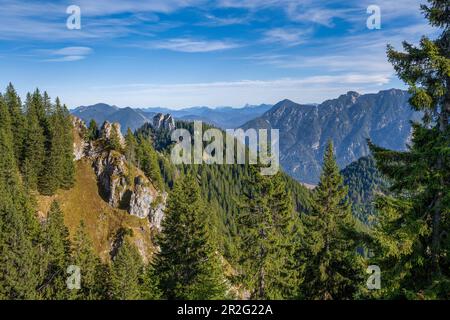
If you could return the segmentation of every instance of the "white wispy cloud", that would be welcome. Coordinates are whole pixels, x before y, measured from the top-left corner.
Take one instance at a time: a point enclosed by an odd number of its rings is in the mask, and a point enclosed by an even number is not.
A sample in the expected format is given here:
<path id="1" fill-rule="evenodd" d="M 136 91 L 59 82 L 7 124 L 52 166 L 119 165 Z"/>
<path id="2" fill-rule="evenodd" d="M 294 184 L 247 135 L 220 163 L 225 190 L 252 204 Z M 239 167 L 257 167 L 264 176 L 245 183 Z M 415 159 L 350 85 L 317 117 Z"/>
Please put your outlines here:
<path id="1" fill-rule="evenodd" d="M 311 33 L 309 29 L 283 28 L 274 28 L 264 32 L 264 37 L 262 41 L 266 43 L 277 43 L 289 46 L 295 46 L 305 42 L 308 38 L 308 34 Z"/>
<path id="2" fill-rule="evenodd" d="M 82 60 L 86 58 L 86 56 L 76 55 L 69 55 L 67 56 L 60 57 L 54 58 L 46 59 L 43 61 L 52 62 L 69 62 Z"/>
<path id="3" fill-rule="evenodd" d="M 200 40 L 188 38 L 176 38 L 160 41 L 154 42 L 148 46 L 159 49 L 164 49 L 174 51 L 189 53 L 198 53 L 218 51 L 226 50 L 236 48 L 240 46 L 239 44 L 232 42 L 216 40 Z"/>
<path id="4" fill-rule="evenodd" d="M 198 24 L 198 25 L 216 27 L 221 26 L 238 25 L 245 24 L 249 23 L 250 18 L 249 16 L 239 17 L 228 16 L 226 17 L 221 17 L 211 14 L 206 14 L 205 16 L 206 20 L 199 23 Z"/>
<path id="5" fill-rule="evenodd" d="M 39 56 L 44 56 L 43 61 L 52 62 L 67 62 L 83 60 L 93 52 L 92 48 L 79 46 L 75 46 L 73 47 L 67 47 L 56 49 L 45 49 L 35 50 L 35 54 Z"/>

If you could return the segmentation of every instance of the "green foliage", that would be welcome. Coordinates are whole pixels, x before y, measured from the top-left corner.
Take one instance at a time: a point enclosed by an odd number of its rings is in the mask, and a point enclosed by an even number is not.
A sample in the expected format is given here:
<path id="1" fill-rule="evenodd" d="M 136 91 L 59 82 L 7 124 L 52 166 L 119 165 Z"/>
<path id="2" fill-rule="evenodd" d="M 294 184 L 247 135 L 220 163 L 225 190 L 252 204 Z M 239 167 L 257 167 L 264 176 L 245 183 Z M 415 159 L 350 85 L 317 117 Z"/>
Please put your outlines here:
<path id="1" fill-rule="evenodd" d="M 39 262 L 39 251 L 35 244 L 39 234 L 39 226 L 33 210 L 31 200 L 21 185 L 13 147 L 13 133 L 11 127 L 11 119 L 6 104 L 0 94 L 0 215 L 0 271 L 0 299 L 35 299 L 39 297 L 36 289 L 40 281 Z"/>
<path id="2" fill-rule="evenodd" d="M 151 141 L 147 138 L 140 134 L 136 138 L 137 141 L 136 160 L 138 167 L 142 169 L 146 175 L 152 182 L 158 190 L 164 190 L 164 185 L 158 161 L 158 157 L 157 153 L 153 147 Z"/>
<path id="3" fill-rule="evenodd" d="M 156 273 L 153 264 L 148 264 L 144 269 L 141 280 L 141 290 L 140 295 L 142 300 L 158 300 L 162 298 L 162 293 L 160 289 L 160 286 L 158 274 Z"/>
<path id="4" fill-rule="evenodd" d="M 25 116 L 22 109 L 22 103 L 20 98 L 10 82 L 6 90 L 4 98 L 7 106 L 8 107 L 11 120 L 11 128 L 13 136 L 14 142 L 14 152 L 16 159 L 16 163 L 20 163 L 22 161 L 26 130 L 25 121 L 26 121 Z"/>
<path id="5" fill-rule="evenodd" d="M 348 188 L 348 195 L 349 199 L 352 203 L 352 211 L 354 216 L 367 225 L 371 225 L 373 221 L 375 212 L 374 202 L 377 194 L 388 194 L 388 185 L 387 178 L 382 175 L 377 168 L 375 159 L 370 156 L 366 157 L 363 157 L 349 165 L 340 172 L 344 178 L 344 183 Z"/>
<path id="6" fill-rule="evenodd" d="M 240 259 L 242 271 L 239 277 L 250 292 L 252 299 L 289 299 L 295 297 L 296 293 L 301 282 L 301 267 L 295 262 L 295 253 L 298 249 L 298 241 L 301 230 L 301 225 L 298 214 L 294 212 L 292 198 L 280 173 L 273 176 L 262 176 L 259 172 L 259 166 L 252 167 L 252 174 L 246 183 L 247 189 L 242 200 L 238 220 L 238 227 L 240 239 Z"/>
<path id="7" fill-rule="evenodd" d="M 120 138 L 120 133 L 117 128 L 117 126 L 113 124 L 111 127 L 111 134 L 108 142 L 108 146 L 111 150 L 115 150 L 119 152 L 122 152 L 123 150 L 122 144 Z"/>
<path id="8" fill-rule="evenodd" d="M 393 47 L 388 46 L 388 56 L 398 75 L 410 88 L 411 97 L 410 102 L 413 108 L 424 112 L 423 122 L 413 124 L 413 134 L 411 148 L 405 152 L 396 152 L 370 144 L 380 171 L 390 179 L 392 197 L 380 197 L 378 202 L 379 218 L 372 245 L 381 268 L 390 274 L 383 297 L 402 297 L 418 299 L 429 298 L 449 298 L 450 266 L 449 262 L 450 244 L 448 234 L 450 230 L 450 149 L 449 145 L 450 137 L 449 117 L 450 113 L 450 31 L 449 27 L 450 19 L 448 1 L 442 0 L 430 0 L 428 5 L 423 5 L 422 10 L 432 26 L 438 27 L 441 34 L 435 41 L 423 36 L 418 47 L 404 41 L 403 52 L 396 51 Z"/>
<path id="9" fill-rule="evenodd" d="M 130 164 L 136 164 L 136 154 L 137 142 L 135 137 L 130 128 L 128 128 L 127 133 L 125 137 L 126 146 L 125 147 L 125 155 Z"/>
<path id="10" fill-rule="evenodd" d="M 169 299 L 190 299 L 194 300 L 205 299 L 220 299 L 226 297 L 226 286 L 221 263 L 216 247 L 212 240 L 206 223 L 208 212 L 201 198 L 199 187 L 192 176 L 185 176 L 177 181 L 167 203 L 166 216 L 163 222 L 163 230 L 157 242 L 161 251 L 157 256 L 155 268 L 160 277 L 160 287 L 165 297 Z"/>
<path id="11" fill-rule="evenodd" d="M 92 119 L 89 124 L 89 126 L 85 136 L 85 139 L 88 141 L 93 141 L 98 139 L 99 137 L 99 130 L 97 122 L 93 119 Z"/>
<path id="12" fill-rule="evenodd" d="M 358 292 L 361 286 L 365 283 L 363 275 L 364 267 L 363 258 L 357 254 L 358 240 L 358 233 L 355 222 L 351 212 L 351 206 L 347 199 L 347 188 L 344 184 L 334 157 L 332 143 L 330 142 L 327 147 L 324 159 L 323 169 L 318 187 L 314 191 L 312 197 L 313 201 L 311 213 L 302 217 L 305 227 L 305 235 L 303 239 L 305 252 L 302 256 L 306 265 L 305 281 L 302 290 L 303 297 L 309 299 L 352 299 Z"/>
<path id="13" fill-rule="evenodd" d="M 14 153 L 17 165 L 21 171 L 26 188 L 32 191 L 38 191 L 44 195 L 52 195 L 60 188 L 68 189 L 72 187 L 74 182 L 74 176 L 72 123 L 70 114 L 66 107 L 61 105 L 58 98 L 53 105 L 47 93 L 41 94 L 39 90 L 27 95 L 24 107 L 22 107 L 21 102 L 13 86 L 9 84 L 6 90 L 5 99 L 11 119 L 11 129 L 14 141 Z"/>
<path id="14" fill-rule="evenodd" d="M 67 277 L 66 272 L 67 268 L 70 264 L 70 252 L 71 252 L 68 229 L 64 224 L 64 217 L 59 205 L 55 200 L 52 204 L 43 228 L 41 243 L 43 250 L 43 258 L 45 262 L 45 274 L 43 282 L 38 289 L 45 299 L 54 299 L 59 300 L 68 298 L 69 292 L 66 282 Z"/>
<path id="15" fill-rule="evenodd" d="M 139 285 L 140 285 L 141 275 L 143 271 L 143 263 L 140 255 L 135 246 L 131 244 L 127 237 L 125 238 L 113 259 L 110 274 L 110 298 L 116 300 L 136 300 L 141 298 L 141 291 Z"/>
<path id="16" fill-rule="evenodd" d="M 93 300 L 102 298 L 101 283 L 97 282 L 100 277 L 99 272 L 102 272 L 102 270 L 99 259 L 94 252 L 92 243 L 86 231 L 84 221 L 81 221 L 73 240 L 72 248 L 72 264 L 80 267 L 81 273 L 81 289 L 75 291 L 76 295 L 76 299 L 85 300 Z"/>

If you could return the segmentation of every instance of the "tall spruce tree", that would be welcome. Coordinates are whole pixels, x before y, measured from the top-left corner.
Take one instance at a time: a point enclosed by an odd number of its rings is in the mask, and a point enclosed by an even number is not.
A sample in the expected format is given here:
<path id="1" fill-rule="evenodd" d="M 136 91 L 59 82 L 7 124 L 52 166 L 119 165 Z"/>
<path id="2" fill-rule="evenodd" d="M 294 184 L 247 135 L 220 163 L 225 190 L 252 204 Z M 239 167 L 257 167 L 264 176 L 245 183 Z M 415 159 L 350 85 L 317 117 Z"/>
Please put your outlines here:
<path id="1" fill-rule="evenodd" d="M 143 135 L 139 134 L 137 138 L 138 147 L 137 150 L 137 161 L 138 165 L 144 172 L 158 190 L 163 190 L 164 186 L 163 180 L 161 174 L 161 172 L 158 161 L 158 156 L 149 138 L 145 138 Z"/>
<path id="2" fill-rule="evenodd" d="M 0 271 L 0 299 L 37 299 L 39 295 L 36 289 L 39 282 L 39 251 L 35 244 L 39 234 L 39 225 L 35 216 L 30 197 L 26 193 L 21 185 L 13 147 L 13 135 L 10 116 L 6 103 L 0 94 L 0 212 Z"/>
<path id="3" fill-rule="evenodd" d="M 126 146 L 125 147 L 125 155 L 129 163 L 135 165 L 136 163 L 136 157 L 137 141 L 135 137 L 130 128 L 128 128 L 127 133 L 125 137 Z"/>
<path id="4" fill-rule="evenodd" d="M 65 189 L 69 189 L 73 187 L 75 182 L 75 166 L 73 150 L 74 141 L 73 132 L 74 128 L 73 127 L 72 117 L 69 111 L 65 105 L 61 105 L 59 98 L 56 98 L 56 107 L 55 112 L 61 120 L 62 126 L 62 133 L 61 151 L 62 149 L 61 162 L 62 163 L 61 170 L 62 174 L 59 180 L 59 187 Z"/>
<path id="5" fill-rule="evenodd" d="M 324 157 L 323 169 L 318 186 L 314 190 L 312 196 L 312 208 L 310 214 L 302 216 L 305 228 L 305 233 L 302 258 L 306 262 L 305 279 L 302 289 L 302 297 L 308 299 L 351 299 L 358 293 L 361 286 L 365 284 L 364 275 L 364 260 L 357 252 L 358 244 L 358 231 L 351 210 L 351 206 L 347 200 L 348 189 L 343 183 L 343 179 L 335 160 L 333 150 L 333 144 L 329 141 Z"/>
<path id="6" fill-rule="evenodd" d="M 26 131 L 24 147 L 24 161 L 22 166 L 22 170 L 26 187 L 31 190 L 37 190 L 39 175 L 43 169 L 45 158 L 45 143 L 46 141 L 43 128 L 41 127 L 39 115 L 42 107 L 40 104 L 40 100 L 30 94 L 27 94 L 26 104 L 25 102 L 26 110 Z"/>
<path id="7" fill-rule="evenodd" d="M 93 300 L 102 298 L 102 293 L 100 289 L 101 284 L 97 282 L 100 277 L 97 273 L 101 272 L 100 260 L 94 252 L 92 241 L 86 231 L 86 227 L 84 221 L 81 221 L 79 226 L 74 236 L 72 252 L 72 264 L 80 267 L 81 273 L 81 289 L 75 291 L 75 298 L 82 300 Z"/>
<path id="8" fill-rule="evenodd" d="M 110 298 L 116 300 L 135 300 L 141 298 L 141 294 L 140 283 L 143 271 L 143 264 L 141 256 L 134 245 L 130 242 L 128 238 L 125 238 L 113 259 L 110 274 Z"/>
<path id="9" fill-rule="evenodd" d="M 93 141 L 99 138 L 99 130 L 97 122 L 93 119 L 91 119 L 86 135 L 86 137 L 85 135 L 87 141 Z"/>
<path id="10" fill-rule="evenodd" d="M 169 299 L 187 299 L 191 300 L 208 299 L 220 299 L 226 297 L 226 284 L 219 255 L 207 229 L 208 217 L 205 205 L 201 198 L 198 184 L 192 176 L 184 176 L 176 181 L 167 204 L 166 215 L 162 226 L 163 230 L 157 242 L 160 247 L 160 251 L 156 258 L 156 271 L 160 278 L 160 285 L 164 296 Z"/>
<path id="11" fill-rule="evenodd" d="M 162 295 L 159 285 L 159 278 L 155 271 L 154 267 L 151 263 L 145 266 L 144 271 L 141 277 L 141 291 L 140 295 L 141 299 L 146 300 L 157 300 L 161 299 Z"/>
<path id="12" fill-rule="evenodd" d="M 301 231 L 301 226 L 298 215 L 294 211 L 292 198 L 279 172 L 274 176 L 264 176 L 260 174 L 258 166 L 252 166 L 252 173 L 247 182 L 240 212 L 238 218 L 238 227 L 240 238 L 240 260 L 242 268 L 241 277 L 245 286 L 250 292 L 252 299 L 291 299 L 296 297 L 296 293 L 301 282 L 301 268 L 295 260 L 295 254 L 298 249 L 298 242 Z"/>
<path id="13" fill-rule="evenodd" d="M 16 158 L 16 162 L 20 167 L 20 164 L 23 159 L 23 152 L 25 136 L 25 129 L 26 131 L 24 113 L 23 113 L 21 100 L 16 91 L 10 82 L 6 90 L 4 98 L 8 108 L 11 119 L 11 129 L 13 134 L 14 144 L 14 150 Z"/>
<path id="14" fill-rule="evenodd" d="M 448 235 L 450 231 L 450 130 L 449 122 L 450 110 L 450 6 L 449 0 L 429 0 L 427 5 L 422 5 L 421 9 L 431 26 L 438 28 L 440 34 L 435 41 L 423 36 L 418 47 L 404 41 L 402 52 L 396 51 L 392 46 L 388 46 L 388 57 L 399 77 L 408 85 L 411 94 L 410 103 L 413 109 L 424 112 L 423 122 L 413 124 L 412 144 L 407 152 L 398 152 L 389 150 L 370 144 L 380 170 L 384 174 L 392 181 L 393 198 L 386 197 L 378 199 L 379 219 L 374 239 L 376 260 L 389 276 L 385 281 L 385 297 L 400 296 L 413 298 L 430 297 L 448 298 L 450 287 L 450 239 Z"/>
<path id="15" fill-rule="evenodd" d="M 66 282 L 67 276 L 66 271 L 70 263 L 70 257 L 71 247 L 69 239 L 69 233 L 67 228 L 64 223 L 64 216 L 62 211 L 58 202 L 54 201 L 51 205 L 43 229 L 42 237 L 41 241 L 45 255 L 46 269 L 45 277 L 39 289 L 45 299 L 53 299 L 58 300 L 70 298 L 70 291 L 67 286 Z"/>

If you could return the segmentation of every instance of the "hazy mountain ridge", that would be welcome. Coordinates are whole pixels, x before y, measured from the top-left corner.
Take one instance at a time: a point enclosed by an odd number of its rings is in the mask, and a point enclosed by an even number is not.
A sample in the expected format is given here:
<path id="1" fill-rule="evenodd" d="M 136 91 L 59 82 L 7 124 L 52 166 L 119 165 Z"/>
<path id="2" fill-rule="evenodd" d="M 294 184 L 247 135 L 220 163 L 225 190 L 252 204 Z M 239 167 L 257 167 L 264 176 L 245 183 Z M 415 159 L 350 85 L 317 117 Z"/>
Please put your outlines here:
<path id="1" fill-rule="evenodd" d="M 258 106 L 248 105 L 241 108 L 223 107 L 214 108 L 206 107 L 195 107 L 178 110 L 174 110 L 160 107 L 139 109 L 140 108 L 121 108 L 102 103 L 89 106 L 81 106 L 72 110 L 72 114 L 80 118 L 87 123 L 93 118 L 99 125 L 105 121 L 114 122 L 118 122 L 121 126 L 123 133 L 129 128 L 133 131 L 139 128 L 146 123 L 151 123 L 153 116 L 159 113 L 170 114 L 178 120 L 184 120 L 188 121 L 199 120 L 224 129 L 230 129 L 239 127 L 248 121 L 261 115 L 272 107 L 272 105 L 263 104 Z"/>
<path id="2" fill-rule="evenodd" d="M 328 100 L 318 105 L 301 105 L 289 100 L 283 100 L 261 116 L 241 126 L 245 129 L 252 128 L 280 129 L 280 162 L 287 173 L 300 181 L 313 184 L 317 183 L 321 169 L 322 157 L 328 140 L 333 140 L 335 147 L 337 162 L 341 168 L 358 159 L 370 153 L 365 139 L 371 138 L 374 143 L 390 149 L 399 150 L 404 150 L 411 133 L 411 127 L 410 120 L 419 120 L 419 114 L 411 110 L 408 101 L 409 95 L 406 91 L 393 89 L 371 94 L 361 95 L 357 92 L 351 91 L 335 99 Z"/>

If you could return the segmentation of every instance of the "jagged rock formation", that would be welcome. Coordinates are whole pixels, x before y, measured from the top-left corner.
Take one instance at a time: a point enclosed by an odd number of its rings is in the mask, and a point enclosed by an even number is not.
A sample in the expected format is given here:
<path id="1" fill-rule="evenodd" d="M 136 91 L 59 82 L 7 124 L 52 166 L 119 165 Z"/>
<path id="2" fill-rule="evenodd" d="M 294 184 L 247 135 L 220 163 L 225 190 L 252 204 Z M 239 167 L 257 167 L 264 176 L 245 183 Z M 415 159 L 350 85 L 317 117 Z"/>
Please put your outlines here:
<path id="1" fill-rule="evenodd" d="M 111 123 L 107 121 L 105 121 L 102 126 L 100 132 L 100 134 L 101 138 L 108 142 L 112 139 L 114 132 L 116 133 L 120 143 L 123 148 L 125 145 L 125 140 L 121 132 L 121 127 L 119 123 Z"/>
<path id="2" fill-rule="evenodd" d="M 94 169 L 98 178 L 98 182 L 102 195 L 113 208 L 125 208 L 127 204 L 123 204 L 125 195 L 128 190 L 129 182 L 128 184 L 127 178 L 129 175 L 129 171 L 127 166 L 125 157 L 116 151 L 107 151 L 102 153 L 94 159 Z"/>
<path id="3" fill-rule="evenodd" d="M 153 118 L 153 122 L 152 124 L 155 130 L 165 129 L 170 131 L 174 129 L 175 129 L 175 122 L 172 116 L 173 115 L 168 114 L 164 115 L 161 113 L 157 113 Z"/>
<path id="4" fill-rule="evenodd" d="M 151 181 L 137 168 L 129 164 L 125 156 L 121 153 L 115 150 L 109 150 L 104 143 L 109 141 L 114 129 L 120 142 L 125 147 L 125 140 L 121 133 L 119 124 L 106 122 L 102 126 L 99 140 L 86 143 L 82 138 L 87 126 L 79 119 L 74 117 L 73 121 L 76 135 L 80 137 L 79 141 L 74 144 L 74 152 L 76 160 L 85 159 L 91 161 L 97 178 L 99 191 L 104 200 L 112 207 L 126 210 L 132 215 L 142 218 L 148 218 L 153 228 L 160 229 L 165 207 L 165 202 L 167 195 L 154 187 Z"/>
<path id="5" fill-rule="evenodd" d="M 74 150 L 74 157 L 75 161 L 77 161 L 83 158 L 84 156 L 87 145 L 86 141 L 84 139 L 84 133 L 86 132 L 87 128 L 83 121 L 80 119 L 76 117 L 72 116 L 72 124 L 74 128 L 75 129 L 73 134 L 74 138 L 74 142 L 73 146 Z"/>

